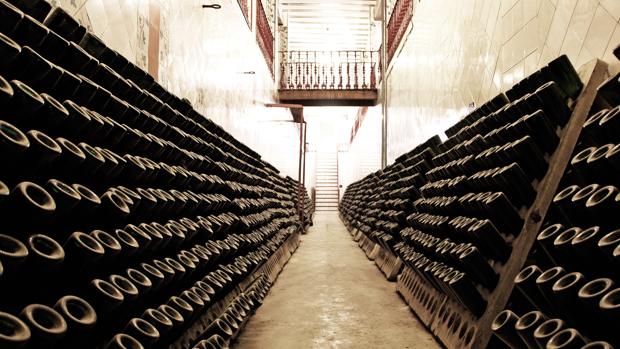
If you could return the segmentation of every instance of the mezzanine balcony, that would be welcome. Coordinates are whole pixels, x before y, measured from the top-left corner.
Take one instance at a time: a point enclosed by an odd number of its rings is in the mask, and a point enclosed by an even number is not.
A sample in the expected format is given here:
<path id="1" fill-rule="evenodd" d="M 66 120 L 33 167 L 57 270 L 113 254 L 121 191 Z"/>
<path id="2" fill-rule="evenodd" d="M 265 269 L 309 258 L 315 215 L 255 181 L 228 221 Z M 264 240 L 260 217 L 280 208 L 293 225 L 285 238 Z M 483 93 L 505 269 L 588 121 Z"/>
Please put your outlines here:
<path id="1" fill-rule="evenodd" d="M 282 51 L 280 53 L 281 61 L 280 68 L 279 99 L 281 103 L 292 103 L 307 106 L 371 106 L 377 104 L 378 96 L 377 86 L 378 76 L 380 72 L 378 51 Z"/>

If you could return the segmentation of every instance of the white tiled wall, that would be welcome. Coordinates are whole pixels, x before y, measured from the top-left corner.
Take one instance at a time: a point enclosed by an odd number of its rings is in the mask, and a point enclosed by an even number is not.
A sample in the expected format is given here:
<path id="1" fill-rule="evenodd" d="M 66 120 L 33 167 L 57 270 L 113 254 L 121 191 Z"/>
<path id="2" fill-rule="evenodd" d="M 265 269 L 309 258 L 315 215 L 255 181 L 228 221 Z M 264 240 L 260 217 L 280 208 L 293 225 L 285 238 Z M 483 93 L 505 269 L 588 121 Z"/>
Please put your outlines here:
<path id="1" fill-rule="evenodd" d="M 275 86 L 255 39 L 255 33 L 250 31 L 236 0 L 217 1 L 223 7 L 219 10 L 202 9 L 203 0 L 55 0 L 55 4 L 60 5 L 98 35 L 111 47 L 142 68 L 147 66 L 149 15 L 149 3 L 155 3 L 160 7 L 159 78 L 160 83 L 179 96 L 188 98 L 198 110 L 222 126 L 234 136 L 256 150 L 285 174 L 297 179 L 297 171 L 299 142 L 297 125 L 286 121 L 292 120 L 290 113 L 284 109 L 265 108 L 265 104 L 275 102 Z"/>
<path id="2" fill-rule="evenodd" d="M 518 81 L 561 54 L 567 54 L 574 65 L 578 66 L 595 57 L 602 58 L 608 62 L 612 73 L 620 71 L 620 63 L 611 53 L 620 42 L 620 0 L 421 0 L 418 4 L 413 20 L 414 25 L 392 67 L 388 80 L 389 87 L 388 106 L 388 162 L 392 161 L 401 154 L 452 124 L 467 113 L 470 103 L 480 105 L 500 91 L 505 91 Z"/>
<path id="3" fill-rule="evenodd" d="M 69 13 L 78 19 L 81 23 L 101 37 L 107 44 L 125 56 L 126 58 L 135 63 L 139 61 L 138 59 L 141 54 L 146 55 L 146 41 L 141 43 L 139 39 L 145 35 L 139 35 L 139 25 L 142 21 L 143 29 L 148 27 L 146 20 L 148 13 L 148 0 L 55 0 L 51 2 L 55 5 L 59 5 Z M 142 57 L 146 63 L 146 56 Z M 148 29 L 145 37 L 148 38 Z"/>

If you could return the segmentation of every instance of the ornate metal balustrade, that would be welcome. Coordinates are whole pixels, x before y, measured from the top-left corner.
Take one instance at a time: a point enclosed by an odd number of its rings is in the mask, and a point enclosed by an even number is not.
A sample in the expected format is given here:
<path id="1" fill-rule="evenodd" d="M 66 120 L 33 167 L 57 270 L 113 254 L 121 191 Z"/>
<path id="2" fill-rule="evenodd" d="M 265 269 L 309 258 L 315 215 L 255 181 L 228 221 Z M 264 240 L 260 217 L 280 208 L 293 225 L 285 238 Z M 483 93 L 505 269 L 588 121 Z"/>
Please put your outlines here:
<path id="1" fill-rule="evenodd" d="M 387 60 L 388 64 L 392 59 L 398 47 L 404 36 L 408 26 L 412 19 L 417 1 L 411 0 L 397 0 L 394 5 L 387 27 Z"/>
<path id="2" fill-rule="evenodd" d="M 281 51 L 280 78 L 280 90 L 375 90 L 380 70 L 379 63 L 379 53 L 375 51 Z"/>
<path id="3" fill-rule="evenodd" d="M 273 62 L 274 64 L 274 38 L 273 33 L 269 24 L 269 19 L 266 14 L 261 1 L 260 0 L 257 2 L 256 27 L 257 27 L 256 34 L 256 38 L 260 49 L 263 54 L 266 61 L 268 67 L 272 75 L 274 75 Z"/>

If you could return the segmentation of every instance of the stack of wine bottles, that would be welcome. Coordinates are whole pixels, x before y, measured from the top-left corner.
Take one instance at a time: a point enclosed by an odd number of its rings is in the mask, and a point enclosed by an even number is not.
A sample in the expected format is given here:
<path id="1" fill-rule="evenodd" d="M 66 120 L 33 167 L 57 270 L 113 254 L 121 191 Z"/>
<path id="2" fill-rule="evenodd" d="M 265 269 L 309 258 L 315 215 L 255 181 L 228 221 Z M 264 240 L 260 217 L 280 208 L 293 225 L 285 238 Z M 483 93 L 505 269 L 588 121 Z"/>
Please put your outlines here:
<path id="1" fill-rule="evenodd" d="M 239 284 L 250 277 L 302 228 L 297 208 L 300 183 L 282 176 L 256 153 L 191 107 L 190 103 L 165 90 L 153 78 L 106 45 L 60 8 L 53 8 L 44 0 L 0 0 L 0 155 L 4 164 L 0 168 L 0 290 L 0 348 L 165 348 L 184 337 L 186 346 L 221 347 L 230 337 L 229 331 L 218 332 L 215 327 L 238 326 L 258 306 L 270 283 L 259 283 L 240 291 Z M 207 310 L 225 304 L 219 317 L 203 324 Z"/>
<path id="2" fill-rule="evenodd" d="M 620 119 L 620 99 L 620 88 L 615 75 L 599 87 L 599 104 L 603 108 L 589 116 L 582 129 L 570 163 L 565 172 L 559 189 L 545 218 L 545 222 L 530 253 L 527 266 L 523 268 L 514 280 L 516 287 L 508 308 L 497 316 L 493 324 L 494 332 L 504 343 L 513 348 L 609 348 L 620 346 L 620 337 L 615 328 L 620 319 L 620 272 L 620 227 L 613 217 L 620 207 L 620 161 L 618 163 Z"/>
<path id="3" fill-rule="evenodd" d="M 517 84 L 505 94 L 500 94 L 474 111 L 446 131 L 447 140 L 431 149 L 419 148 L 406 155 L 412 159 L 425 159 L 425 166 L 418 169 L 415 182 L 407 183 L 407 196 L 411 201 L 411 212 L 391 236 L 390 248 L 396 252 L 417 280 L 421 280 L 432 289 L 431 293 L 417 291 L 415 296 L 422 299 L 425 306 L 435 312 L 440 321 L 433 326 L 446 329 L 455 340 L 451 345 L 470 346 L 478 330 L 474 323 L 483 316 L 512 253 L 512 247 L 524 228 L 524 217 L 536 198 L 538 186 L 547 173 L 549 161 L 559 143 L 560 137 L 571 116 L 571 107 L 583 87 L 581 80 L 566 56 L 561 56 Z M 383 171 L 374 174 L 351 186 L 341 206 L 343 217 L 348 224 L 372 235 L 372 223 L 368 217 L 380 217 L 382 208 L 376 206 L 376 198 L 387 194 L 391 185 L 397 183 L 397 177 Z M 425 153 L 430 153 L 431 157 L 426 159 Z"/>
<path id="4" fill-rule="evenodd" d="M 417 147 L 413 151 L 399 157 L 395 162 L 386 168 L 370 174 L 361 180 L 350 185 L 346 190 L 340 205 L 340 211 L 346 222 L 364 233 L 370 241 L 380 245 L 387 251 L 393 251 L 394 245 L 400 240 L 399 233 L 407 225 L 406 217 L 412 213 L 414 200 L 420 197 L 418 189 L 425 181 L 424 173 L 429 169 L 429 162 L 441 140 L 436 136 Z"/>
<path id="5" fill-rule="evenodd" d="M 300 195 L 296 195 L 294 198 L 295 205 L 301 213 L 303 213 L 302 217 L 305 230 L 312 225 L 312 220 L 315 209 L 314 203 L 312 201 L 307 191 L 303 186 L 299 186 L 300 190 L 302 191 Z M 292 185 L 296 185 L 299 183 L 290 177 L 288 176 L 286 178 Z"/>

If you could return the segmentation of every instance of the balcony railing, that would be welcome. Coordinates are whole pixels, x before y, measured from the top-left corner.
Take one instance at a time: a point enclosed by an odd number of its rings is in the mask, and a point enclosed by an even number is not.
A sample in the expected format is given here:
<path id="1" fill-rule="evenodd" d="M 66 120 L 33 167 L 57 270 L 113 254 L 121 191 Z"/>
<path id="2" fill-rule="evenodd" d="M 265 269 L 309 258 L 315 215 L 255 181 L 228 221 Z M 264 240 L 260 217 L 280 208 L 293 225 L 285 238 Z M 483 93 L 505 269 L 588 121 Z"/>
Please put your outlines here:
<path id="1" fill-rule="evenodd" d="M 413 17 L 416 2 L 412 0 L 396 0 L 391 16 L 389 19 L 387 27 L 387 57 L 388 65 L 392 59 L 405 34 L 407 28 Z"/>
<path id="2" fill-rule="evenodd" d="M 289 90 L 375 90 L 380 70 L 379 63 L 379 53 L 375 51 L 281 51 L 280 78 L 280 89 Z"/>

